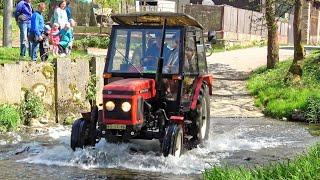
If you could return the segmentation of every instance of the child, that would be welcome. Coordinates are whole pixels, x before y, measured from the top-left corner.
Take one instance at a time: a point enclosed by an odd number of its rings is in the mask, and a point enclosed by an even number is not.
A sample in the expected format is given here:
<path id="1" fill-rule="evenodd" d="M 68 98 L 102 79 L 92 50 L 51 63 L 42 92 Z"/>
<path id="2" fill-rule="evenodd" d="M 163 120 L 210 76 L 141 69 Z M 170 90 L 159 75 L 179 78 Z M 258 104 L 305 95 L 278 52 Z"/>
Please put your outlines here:
<path id="1" fill-rule="evenodd" d="M 66 50 L 69 45 L 69 44 L 72 40 L 73 37 L 72 32 L 70 27 L 70 23 L 66 23 L 64 28 L 60 30 L 58 34 L 54 35 L 56 36 L 60 35 L 59 50 L 62 54 L 66 54 L 67 53 Z"/>
<path id="2" fill-rule="evenodd" d="M 48 55 L 50 46 L 49 43 L 49 35 L 51 31 L 51 27 L 49 25 L 45 25 L 44 32 L 42 35 L 43 39 L 41 43 L 40 44 L 40 56 L 42 61 L 44 61 L 48 60 Z"/>
<path id="3" fill-rule="evenodd" d="M 54 36 L 59 33 L 59 25 L 56 23 L 54 23 L 52 28 L 50 32 L 50 38 L 52 43 L 52 47 L 53 55 L 57 56 L 59 53 L 59 48 L 60 36 Z"/>

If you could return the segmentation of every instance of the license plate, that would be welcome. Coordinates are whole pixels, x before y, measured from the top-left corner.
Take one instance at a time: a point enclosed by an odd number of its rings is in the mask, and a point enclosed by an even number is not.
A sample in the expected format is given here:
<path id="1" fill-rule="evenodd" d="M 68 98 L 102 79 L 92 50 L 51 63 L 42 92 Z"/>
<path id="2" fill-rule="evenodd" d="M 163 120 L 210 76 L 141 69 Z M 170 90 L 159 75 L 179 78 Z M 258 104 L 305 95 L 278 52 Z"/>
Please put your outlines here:
<path id="1" fill-rule="evenodd" d="M 125 130 L 126 129 L 126 125 L 120 124 L 110 124 L 105 127 L 108 129 L 112 129 Z"/>

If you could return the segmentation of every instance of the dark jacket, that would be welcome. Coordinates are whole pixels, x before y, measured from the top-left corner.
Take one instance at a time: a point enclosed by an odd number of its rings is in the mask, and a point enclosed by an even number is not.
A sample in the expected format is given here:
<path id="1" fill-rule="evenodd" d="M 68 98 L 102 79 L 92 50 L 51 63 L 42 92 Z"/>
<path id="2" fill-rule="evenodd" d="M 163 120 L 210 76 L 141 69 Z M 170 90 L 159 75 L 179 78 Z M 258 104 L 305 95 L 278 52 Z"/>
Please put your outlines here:
<path id="1" fill-rule="evenodd" d="M 17 5 L 16 7 L 15 16 L 16 21 L 19 22 L 30 23 L 31 18 L 32 14 L 32 9 L 31 4 L 26 2 L 25 0 L 21 0 Z"/>

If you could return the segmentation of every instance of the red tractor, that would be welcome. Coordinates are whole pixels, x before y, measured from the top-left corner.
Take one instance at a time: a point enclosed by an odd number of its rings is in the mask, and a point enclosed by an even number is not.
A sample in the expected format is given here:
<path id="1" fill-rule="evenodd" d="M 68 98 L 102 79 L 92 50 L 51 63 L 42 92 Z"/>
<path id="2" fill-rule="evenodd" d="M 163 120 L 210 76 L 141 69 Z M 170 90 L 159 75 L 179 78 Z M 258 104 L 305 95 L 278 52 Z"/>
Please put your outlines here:
<path id="1" fill-rule="evenodd" d="M 108 142 L 125 142 L 131 139 L 159 139 L 163 155 L 169 155 L 180 156 L 184 149 L 190 149 L 202 143 L 208 138 L 209 131 L 210 107 L 209 97 L 212 93 L 213 76 L 208 74 L 202 26 L 196 20 L 184 14 L 170 13 L 134 13 L 136 14 L 116 15 L 112 16 L 113 21 L 119 24 L 113 26 L 103 75 L 104 81 L 102 111 L 93 106 L 91 113 L 83 113 L 83 118 L 76 120 L 72 126 L 71 141 L 71 146 L 73 150 L 87 146 L 94 146 L 101 138 L 105 138 Z"/>

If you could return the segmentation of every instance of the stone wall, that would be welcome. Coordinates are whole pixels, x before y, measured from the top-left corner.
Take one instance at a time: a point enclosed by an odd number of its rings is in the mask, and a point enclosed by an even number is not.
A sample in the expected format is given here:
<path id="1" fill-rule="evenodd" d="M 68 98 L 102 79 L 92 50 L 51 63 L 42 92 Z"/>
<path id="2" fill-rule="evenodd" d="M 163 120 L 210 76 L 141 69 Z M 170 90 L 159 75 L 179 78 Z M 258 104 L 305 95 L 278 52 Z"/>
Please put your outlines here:
<path id="1" fill-rule="evenodd" d="M 55 60 L 54 63 L 46 63 L 22 62 L 15 64 L 4 64 L 0 65 L 0 104 L 20 104 L 23 99 L 24 94 L 27 90 L 32 91 L 42 99 L 46 109 L 46 118 L 49 119 L 49 123 L 57 122 L 61 123 L 68 117 L 76 118 L 81 116 L 80 111 L 90 111 L 90 105 L 86 98 L 86 93 L 87 87 L 91 74 L 97 77 L 97 100 L 96 98 L 97 105 L 102 103 L 103 73 L 105 61 L 105 57 L 96 57 L 91 59 L 91 61 L 79 59 L 73 60 L 63 58 Z"/>
<path id="2" fill-rule="evenodd" d="M 86 87 L 89 81 L 90 76 L 89 71 L 89 62 L 86 60 L 82 60 L 78 59 L 74 60 L 66 59 L 57 59 L 55 62 L 55 74 L 56 80 L 55 84 L 56 104 L 56 122 L 61 122 L 67 117 L 73 116 L 78 117 L 80 111 L 86 111 L 90 110 L 90 106 L 86 100 Z"/>
<path id="3" fill-rule="evenodd" d="M 54 74 L 54 66 L 50 63 L 44 63 L 22 62 L 19 64 L 21 67 L 21 92 L 20 91 L 21 97 L 21 101 L 26 90 L 31 91 L 41 98 L 44 104 L 47 113 L 46 114 L 46 118 L 50 118 L 54 117 L 55 107 Z"/>
<path id="4" fill-rule="evenodd" d="M 0 64 L 0 101 L 1 105 L 3 103 L 18 104 L 20 103 L 21 81 L 21 65 L 19 64 Z"/>

